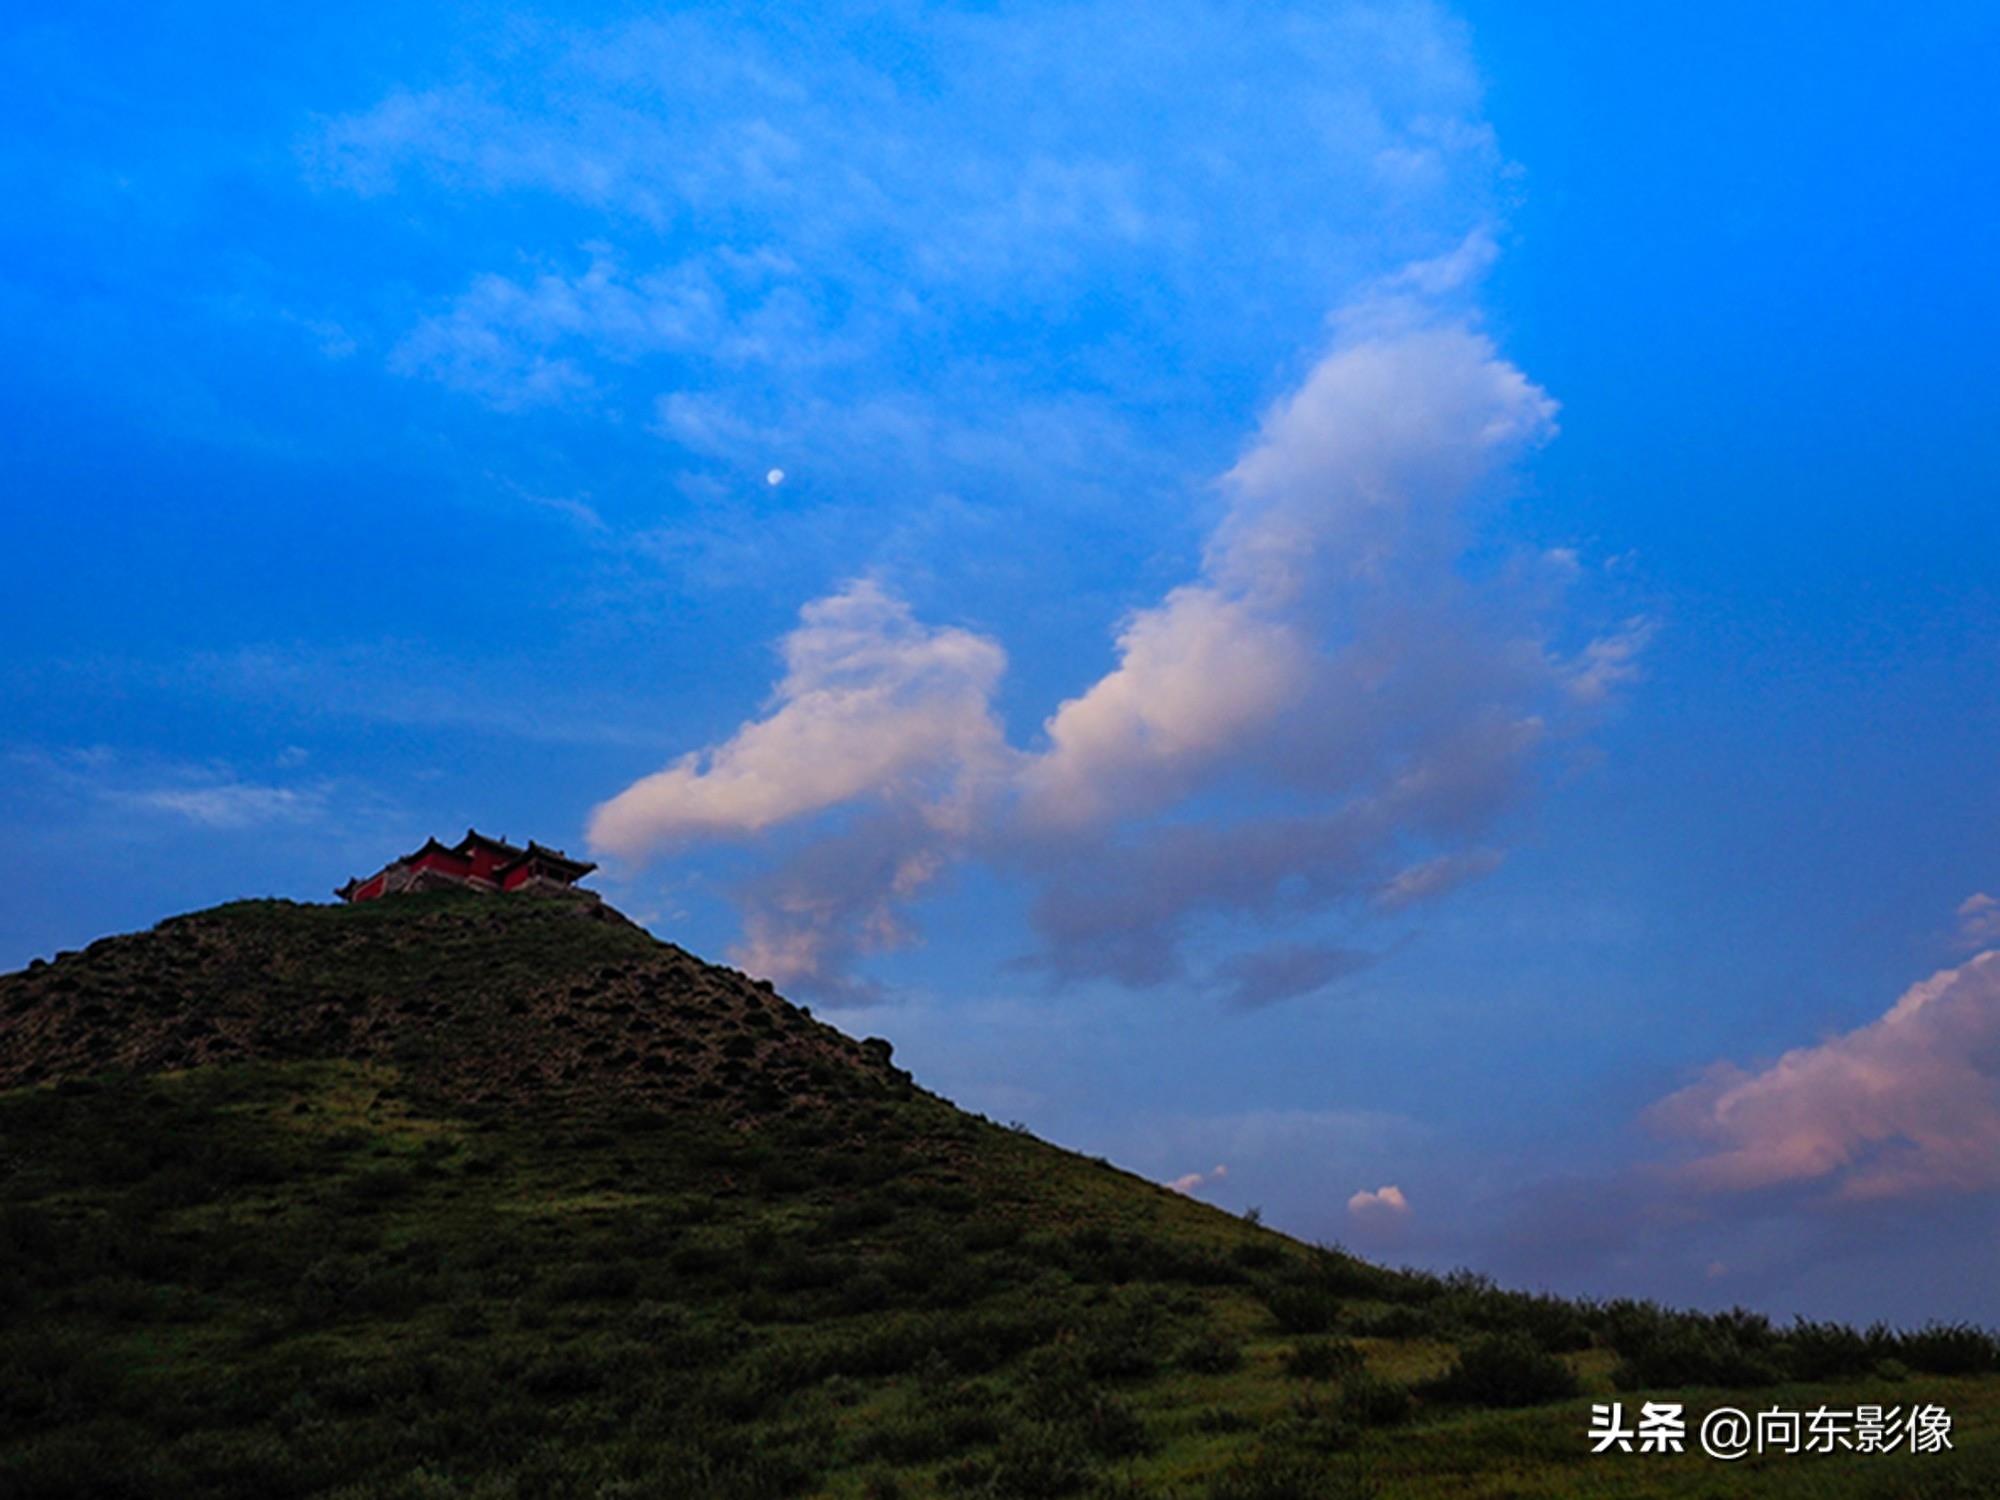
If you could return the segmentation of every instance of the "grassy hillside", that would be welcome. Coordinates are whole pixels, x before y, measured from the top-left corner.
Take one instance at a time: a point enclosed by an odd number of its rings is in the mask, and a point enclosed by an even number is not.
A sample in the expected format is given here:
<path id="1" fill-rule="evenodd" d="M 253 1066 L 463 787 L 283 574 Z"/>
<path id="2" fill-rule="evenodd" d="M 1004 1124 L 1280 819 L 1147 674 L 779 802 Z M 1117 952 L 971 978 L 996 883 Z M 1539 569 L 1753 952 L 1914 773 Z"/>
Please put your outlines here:
<path id="1" fill-rule="evenodd" d="M 851 1041 L 757 986 L 574 901 L 431 895 L 351 909 L 244 902 L 0 980 L 0 1496 L 127 1496 L 1168 1496 L 1220 1500 L 1339 1496 L 1989 1496 L 2000 1468 L 2000 1381 L 1992 1339 L 1969 1329 L 1898 1335 L 1526 1298 L 1478 1281 L 1392 1272 L 1306 1246 L 954 1108 L 913 1085 L 880 1044 Z M 1955 1454 L 1783 1457 L 1726 1466 L 1698 1455 L 1589 1455 L 1589 1402 L 1642 1394 L 1707 1407 L 1944 1403 L 1955 1416 Z"/>

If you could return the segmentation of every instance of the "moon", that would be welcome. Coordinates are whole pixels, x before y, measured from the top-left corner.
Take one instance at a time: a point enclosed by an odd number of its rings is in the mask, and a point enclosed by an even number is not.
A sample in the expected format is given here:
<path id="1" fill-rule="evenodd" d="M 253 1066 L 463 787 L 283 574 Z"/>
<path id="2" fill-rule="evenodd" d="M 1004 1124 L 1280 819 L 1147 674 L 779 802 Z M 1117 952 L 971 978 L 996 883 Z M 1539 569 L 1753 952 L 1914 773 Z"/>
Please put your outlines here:
<path id="1" fill-rule="evenodd" d="M 774 467 L 769 470 L 765 476 L 767 484 L 773 488 L 783 483 L 786 476 L 783 469 Z"/>

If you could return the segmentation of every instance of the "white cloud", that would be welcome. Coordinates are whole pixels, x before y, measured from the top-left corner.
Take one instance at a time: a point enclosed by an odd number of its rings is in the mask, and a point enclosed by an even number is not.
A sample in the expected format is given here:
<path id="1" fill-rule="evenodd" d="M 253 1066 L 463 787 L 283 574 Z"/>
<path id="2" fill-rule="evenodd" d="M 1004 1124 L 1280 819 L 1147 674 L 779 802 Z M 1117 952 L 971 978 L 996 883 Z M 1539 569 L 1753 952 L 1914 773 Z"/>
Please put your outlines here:
<path id="1" fill-rule="evenodd" d="M 1648 1118 L 1661 1131 L 1695 1143 L 1701 1153 L 1678 1169 L 1680 1179 L 1699 1192 L 1738 1193 L 1800 1185 L 1818 1185 L 1845 1199 L 1892 1198 L 1926 1193 L 1982 1191 L 2000 1187 L 2000 952 L 1989 951 L 1912 987 L 1879 1019 L 1813 1046 L 1796 1048 L 1758 1071 L 1718 1062 L 1702 1080 L 1655 1104 Z"/>
<path id="2" fill-rule="evenodd" d="M 1481 848 L 1434 857 L 1409 866 L 1399 871 L 1381 887 L 1375 898 L 1377 905 L 1387 910 L 1394 910 L 1433 898 L 1461 884 L 1489 873 L 1503 861 L 1504 855 L 1498 850 Z"/>
<path id="3" fill-rule="evenodd" d="M 1348 1213 L 1363 1221 L 1378 1222 L 1406 1217 L 1410 1212 L 1410 1206 L 1403 1191 L 1397 1185 L 1385 1185 L 1375 1190 L 1356 1191 L 1347 1201 Z"/>
<path id="4" fill-rule="evenodd" d="M 322 121 L 300 148 L 308 177 L 326 191 L 444 201 L 460 213 L 489 198 L 509 202 L 508 227 L 545 226 L 517 263 L 461 268 L 391 335 L 394 365 L 506 410 L 577 402 L 635 429 L 661 393 L 710 385 L 718 367 L 757 363 L 721 400 L 768 426 L 838 420 L 857 407 L 914 398 L 933 413 L 977 406 L 967 432 L 1048 391 L 1047 366 L 1034 352 L 1012 359 L 997 340 L 940 339 L 959 312 L 1035 328 L 1024 349 L 1085 321 L 1067 315 L 1116 301 L 1111 330 L 1078 361 L 1092 389 L 1116 366 L 1129 404 L 1143 385 L 1186 415 L 1203 401 L 1201 349 L 1226 348 L 1235 370 L 1257 325 L 1296 327 L 1322 310 L 1327 288 L 1450 244 L 1493 209 L 1499 161 L 1463 28 L 1431 6 L 1349 5 L 1258 21 L 1222 4 L 1095 0 L 1055 10 L 892 14 L 835 4 L 809 29 L 711 4 L 598 28 L 525 24 L 487 42 L 470 37 L 446 76 L 397 85 L 363 108 Z M 855 388 L 825 407 L 824 360 L 853 365 Z"/>
<path id="5" fill-rule="evenodd" d="M 321 790 L 232 782 L 209 785 L 120 792 L 111 795 L 132 807 L 169 814 L 213 829 L 241 829 L 276 823 L 310 821 L 324 814 L 325 796 Z"/>
<path id="6" fill-rule="evenodd" d="M 863 580 L 807 606 L 781 648 L 786 667 L 768 716 L 744 725 L 729 741 L 641 780 L 594 811 L 589 830 L 593 846 L 628 857 L 696 837 L 743 835 L 867 795 L 916 802 L 940 828 L 964 819 L 977 779 L 1003 765 L 1007 756 L 989 702 L 1005 663 L 998 645 L 961 629 L 925 627 L 873 581 Z"/>
<path id="7" fill-rule="evenodd" d="M 1137 614 L 1119 635 L 1120 664 L 1084 694 L 1063 704 L 1045 725 L 1050 747 L 1023 770 L 1022 789 L 1029 820 L 1059 826 L 1090 822 L 1152 804 L 1184 788 L 1188 776 L 1230 751 L 1297 697 L 1308 677 L 1308 646 L 1284 621 L 1262 616 L 1246 603 L 1199 584 L 1174 590 L 1161 606 Z"/>
<path id="8" fill-rule="evenodd" d="M 583 366 L 591 359 L 628 360 L 648 353 L 721 345 L 724 333 L 717 292 L 696 264 L 632 278 L 600 246 L 585 269 L 573 276 L 549 271 L 521 281 L 494 274 L 481 275 L 446 309 L 423 319 L 395 348 L 390 366 L 401 373 L 426 375 L 505 410 L 556 403 L 591 392 L 595 381 Z"/>
<path id="9" fill-rule="evenodd" d="M 1310 1162 L 1316 1174 L 1325 1171 L 1362 1180 L 1382 1180 L 1374 1174 L 1389 1175 L 1391 1162 L 1438 1148 L 1431 1129 L 1406 1116 L 1363 1110 L 1322 1110 L 1270 1108 L 1219 1114 L 1159 1114 L 1135 1116 L 1123 1126 L 1129 1138 L 1112 1142 L 1114 1160 L 1171 1163 L 1199 1160 L 1227 1162 L 1229 1183 L 1239 1192 L 1251 1191 Z"/>
<path id="10" fill-rule="evenodd" d="M 1517 456 L 1552 433 L 1554 404 L 1461 315 L 1426 307 L 1418 289 L 1457 286 L 1484 258 L 1462 253 L 1451 268 L 1420 267 L 1387 282 L 1335 321 L 1360 335 L 1342 339 L 1266 417 L 1250 450 L 1221 480 L 1229 504 L 1206 549 L 1202 576 L 1127 622 L 1116 667 L 1047 721 L 1048 747 L 1023 763 L 1020 835 L 1034 842 L 1045 889 L 1036 908 L 1052 972 L 1149 984 L 1176 974 L 1175 931 L 1202 912 L 1271 916 L 1343 901 L 1374 885 L 1382 907 L 1407 906 L 1495 868 L 1499 851 L 1468 843 L 1521 792 L 1533 753 L 1563 730 L 1577 672 L 1544 646 L 1535 600 L 1503 581 L 1475 591 L 1457 571 L 1474 530 L 1473 509 Z M 1260 788 L 1286 811 L 1191 821 L 1172 810 L 1228 788 Z M 1617 678 L 1608 657 L 1596 667 L 1601 698 Z"/>
<path id="11" fill-rule="evenodd" d="M 1229 1175 L 1226 1164 L 1219 1164 L 1206 1172 L 1191 1172 L 1173 1179 L 1164 1185 L 1174 1191 L 1191 1195 L 1200 1187 L 1221 1181 Z"/>
<path id="12" fill-rule="evenodd" d="M 1019 279 L 1067 262 L 1080 246 L 1163 245 L 1233 235 L 1278 257 L 1314 258 L 1329 234 L 1392 212 L 1408 215 L 1483 187 L 1499 163 L 1492 134 L 1478 118 L 1480 83 L 1462 29 L 1432 7 L 1351 5 L 1255 26 L 1229 5 L 1098 0 L 1059 10 L 897 16 L 834 5 L 813 29 L 758 24 L 732 6 L 700 6 L 594 30 L 513 28 L 490 69 L 468 45 L 464 72 L 449 84 L 394 88 L 370 107 L 324 121 L 303 149 L 307 170 L 323 185 L 372 196 L 433 186 L 464 194 L 544 194 L 661 232 L 697 216 L 726 222 L 758 209 L 789 215 L 800 228 L 790 259 L 874 229 L 888 216 L 904 231 L 889 252 L 936 273 Z M 1282 136 L 1324 199 L 1299 217 L 1268 144 Z M 1187 198 L 1194 186 L 1239 187 L 1237 214 L 1209 222 Z"/>
<path id="13" fill-rule="evenodd" d="M 1555 403 L 1464 321 L 1450 320 L 1341 343 L 1314 368 L 1300 388 L 1266 415 L 1257 443 L 1224 479 L 1233 503 L 1210 547 L 1207 571 L 1220 585 L 1270 607 L 1314 611 L 1313 592 L 1381 581 L 1400 566 L 1431 561 L 1462 543 L 1464 518 L 1457 508 L 1473 488 L 1526 448 L 1553 435 Z"/>
<path id="14" fill-rule="evenodd" d="M 230 831 L 319 822 L 326 818 L 339 790 L 343 805 L 371 803 L 366 792 L 325 779 L 291 784 L 246 780 L 225 762 L 175 762 L 144 753 L 133 755 L 105 745 L 57 750 L 17 749 L 8 756 L 24 773 L 45 782 L 65 800 L 101 806 L 130 826 L 139 823 L 135 815 L 190 824 L 209 830 Z M 274 758 L 281 769 L 303 765 L 308 752 L 288 745 Z"/>
<path id="15" fill-rule="evenodd" d="M 874 986 L 852 975 L 853 960 L 862 955 L 901 947 L 915 939 L 902 910 L 941 873 L 960 848 L 962 832 L 957 816 L 941 816 L 938 806 L 907 798 L 888 800 L 835 833 L 818 838 L 742 887 L 745 932 L 730 956 L 741 968 L 782 985 L 806 982 L 825 1003 L 862 1004 L 879 998 Z"/>
<path id="16" fill-rule="evenodd" d="M 1985 892 L 1978 892 L 1969 897 L 1956 908 L 1957 925 L 1956 938 L 1960 946 L 1969 949 L 1979 949 L 2000 946 L 2000 901 Z"/>
<path id="17" fill-rule="evenodd" d="M 1640 657 L 1656 632 L 1656 623 L 1641 616 L 1627 621 L 1618 629 L 1589 642 L 1570 665 L 1566 682 L 1567 690 L 1578 702 L 1589 705 L 1600 704 L 1641 677 Z"/>

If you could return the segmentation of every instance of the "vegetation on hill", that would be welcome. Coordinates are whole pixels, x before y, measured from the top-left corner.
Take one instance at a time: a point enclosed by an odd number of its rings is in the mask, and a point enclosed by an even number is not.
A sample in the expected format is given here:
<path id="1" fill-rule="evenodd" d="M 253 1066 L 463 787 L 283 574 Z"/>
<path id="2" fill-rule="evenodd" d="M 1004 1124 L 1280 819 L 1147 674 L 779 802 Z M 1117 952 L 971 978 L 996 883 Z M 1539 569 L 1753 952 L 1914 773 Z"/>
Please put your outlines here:
<path id="1" fill-rule="evenodd" d="M 708 966 L 577 900 L 443 895 L 345 909 L 244 902 L 0 980 L 0 1236 L 0 1495 L 30 1497 L 398 1497 L 1179 1496 L 1195 1500 L 1360 1496 L 1721 1495 L 1975 1497 L 2000 1468 L 2000 1372 L 1991 1335 L 1959 1327 L 1900 1334 L 1511 1294 L 1478 1278 L 1391 1271 L 1287 1238 L 954 1108 L 915 1086 L 880 1043 L 854 1043 L 740 975 Z M 1628 1392 L 1706 1407 L 1943 1403 L 1955 1418 L 1954 1453 L 1777 1457 L 1729 1466 L 1691 1455 L 1590 1455 L 1588 1406 Z"/>

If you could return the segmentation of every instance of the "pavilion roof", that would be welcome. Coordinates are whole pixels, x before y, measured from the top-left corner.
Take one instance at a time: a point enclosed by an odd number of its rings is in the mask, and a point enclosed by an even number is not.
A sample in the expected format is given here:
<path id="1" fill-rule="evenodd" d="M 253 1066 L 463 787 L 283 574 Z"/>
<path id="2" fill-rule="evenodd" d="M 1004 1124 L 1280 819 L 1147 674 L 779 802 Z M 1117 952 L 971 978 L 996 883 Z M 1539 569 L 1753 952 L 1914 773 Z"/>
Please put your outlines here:
<path id="1" fill-rule="evenodd" d="M 570 873 L 570 879 L 576 879 L 596 869 L 597 865 L 593 862 L 574 859 L 568 856 L 562 851 L 544 846 L 531 839 L 526 850 L 510 864 L 518 864 L 532 860 L 557 866 Z"/>
<path id="2" fill-rule="evenodd" d="M 494 838 L 480 834 L 474 829 L 468 828 L 464 837 L 451 851 L 462 856 L 470 853 L 473 849 L 482 847 L 511 860 L 525 855 L 528 851 L 510 843 L 504 838 Z"/>

